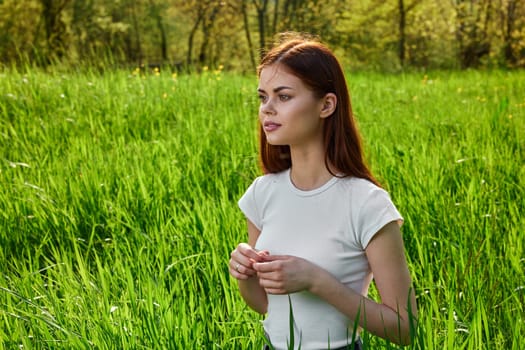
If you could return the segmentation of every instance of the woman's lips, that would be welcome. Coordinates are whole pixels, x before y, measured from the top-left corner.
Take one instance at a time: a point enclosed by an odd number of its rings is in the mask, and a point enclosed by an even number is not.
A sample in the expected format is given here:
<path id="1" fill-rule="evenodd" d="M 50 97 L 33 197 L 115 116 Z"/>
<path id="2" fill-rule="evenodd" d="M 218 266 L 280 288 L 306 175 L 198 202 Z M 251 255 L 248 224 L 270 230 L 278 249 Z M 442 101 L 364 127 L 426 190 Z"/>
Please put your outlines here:
<path id="1" fill-rule="evenodd" d="M 277 129 L 282 125 L 277 123 L 268 121 L 269 122 L 264 122 L 264 124 L 263 126 L 265 131 L 269 132 L 277 130 Z"/>

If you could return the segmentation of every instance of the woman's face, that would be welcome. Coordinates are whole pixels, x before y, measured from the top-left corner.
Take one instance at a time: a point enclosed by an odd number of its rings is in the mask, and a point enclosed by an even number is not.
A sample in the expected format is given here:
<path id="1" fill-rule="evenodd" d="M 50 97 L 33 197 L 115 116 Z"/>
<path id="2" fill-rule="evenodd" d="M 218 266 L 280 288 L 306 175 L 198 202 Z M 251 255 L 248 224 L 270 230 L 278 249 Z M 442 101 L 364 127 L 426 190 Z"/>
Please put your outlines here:
<path id="1" fill-rule="evenodd" d="M 259 119 L 265 133 L 268 144 L 276 145 L 288 145 L 292 147 L 302 147 L 314 144 L 322 144 L 322 124 L 323 120 L 322 113 L 324 106 L 324 99 L 316 97 L 311 89 L 281 64 L 273 64 L 262 69 L 260 73 L 258 92 L 260 100 Z"/>

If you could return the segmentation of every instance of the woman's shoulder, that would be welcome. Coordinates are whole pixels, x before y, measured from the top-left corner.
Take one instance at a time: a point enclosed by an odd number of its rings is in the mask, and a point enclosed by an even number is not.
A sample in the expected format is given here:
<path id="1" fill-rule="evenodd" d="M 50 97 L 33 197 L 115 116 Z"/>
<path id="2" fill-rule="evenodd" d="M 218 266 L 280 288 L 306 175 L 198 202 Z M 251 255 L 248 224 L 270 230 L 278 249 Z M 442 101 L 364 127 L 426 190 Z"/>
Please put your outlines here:
<path id="1" fill-rule="evenodd" d="M 367 179 L 358 177 L 349 176 L 341 178 L 340 183 L 349 190 L 354 191 L 366 191 L 364 192 L 371 191 L 384 191 L 383 189 L 374 183 Z"/>
<path id="2" fill-rule="evenodd" d="M 288 170 L 287 170 L 276 173 L 268 173 L 260 176 L 256 178 L 253 182 L 259 186 L 270 186 L 273 184 L 279 183 L 285 180 L 288 173 Z"/>
<path id="3" fill-rule="evenodd" d="M 269 192 L 278 185 L 283 183 L 284 179 L 286 179 L 285 175 L 286 171 L 276 173 L 269 173 L 256 177 L 248 188 L 246 192 L 252 192 L 256 194 L 268 193 Z"/>
<path id="4" fill-rule="evenodd" d="M 354 204 L 359 205 L 365 203 L 373 198 L 382 197 L 389 198 L 388 192 L 379 186 L 367 179 L 356 177 L 343 177 L 339 182 L 341 187 L 340 191 L 344 191 Z"/>

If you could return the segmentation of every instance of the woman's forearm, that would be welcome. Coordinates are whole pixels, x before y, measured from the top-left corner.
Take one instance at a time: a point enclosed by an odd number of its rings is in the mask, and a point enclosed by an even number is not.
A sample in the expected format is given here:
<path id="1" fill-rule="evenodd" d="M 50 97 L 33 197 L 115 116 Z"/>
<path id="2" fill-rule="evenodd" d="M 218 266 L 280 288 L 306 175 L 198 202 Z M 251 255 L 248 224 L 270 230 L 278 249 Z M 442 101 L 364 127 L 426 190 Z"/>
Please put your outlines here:
<path id="1" fill-rule="evenodd" d="M 261 314 L 265 314 L 267 311 L 267 303 L 268 305 L 267 295 L 264 289 L 259 285 L 259 281 L 256 275 L 244 280 L 238 280 L 238 284 L 241 295 L 249 307 L 255 311 Z"/>
<path id="2" fill-rule="evenodd" d="M 400 345 L 406 345 L 410 343 L 410 322 L 412 322 L 406 306 L 406 300 L 411 300 L 413 297 L 413 292 L 409 299 L 408 294 L 397 310 L 383 304 L 378 303 L 362 295 L 340 283 L 337 279 L 325 271 L 317 275 L 319 276 L 311 287 L 310 291 L 332 305 L 351 319 L 358 319 L 359 326 L 364 328 L 371 333 Z"/>

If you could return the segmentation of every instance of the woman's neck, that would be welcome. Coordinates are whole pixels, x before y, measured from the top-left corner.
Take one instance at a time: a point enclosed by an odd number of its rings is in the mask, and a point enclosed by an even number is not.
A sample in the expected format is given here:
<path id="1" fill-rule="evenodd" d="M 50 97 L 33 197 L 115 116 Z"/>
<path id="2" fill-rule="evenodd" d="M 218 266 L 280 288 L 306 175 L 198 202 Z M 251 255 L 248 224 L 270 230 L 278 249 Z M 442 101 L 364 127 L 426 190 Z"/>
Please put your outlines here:
<path id="1" fill-rule="evenodd" d="M 291 156 L 292 166 L 290 172 L 290 178 L 295 187 L 302 190 L 312 190 L 320 187 L 330 180 L 333 176 L 328 169 L 325 163 L 324 152 L 317 150 L 303 151 L 298 151 L 291 148 Z"/>

